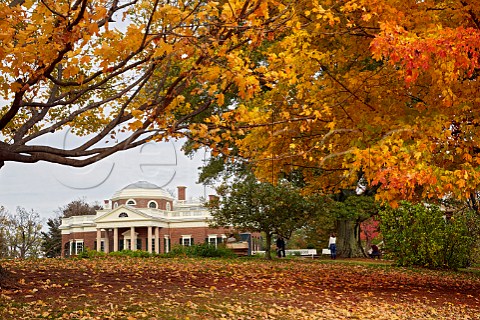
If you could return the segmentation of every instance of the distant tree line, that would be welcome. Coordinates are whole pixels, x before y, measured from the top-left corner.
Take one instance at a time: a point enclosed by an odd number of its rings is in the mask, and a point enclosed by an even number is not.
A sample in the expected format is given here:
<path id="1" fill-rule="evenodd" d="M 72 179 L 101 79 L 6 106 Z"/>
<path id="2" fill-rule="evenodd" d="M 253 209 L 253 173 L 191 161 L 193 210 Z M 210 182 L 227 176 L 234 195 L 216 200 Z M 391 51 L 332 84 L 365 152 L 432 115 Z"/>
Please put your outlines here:
<path id="1" fill-rule="evenodd" d="M 77 215 L 94 215 L 97 209 L 101 208 L 99 204 L 89 204 L 83 199 L 77 199 L 64 206 L 58 208 L 55 212 L 55 217 L 50 218 L 46 221 L 47 231 L 42 231 L 44 221 L 34 209 L 28 210 L 21 207 L 17 207 L 15 213 L 11 213 L 5 207 L 0 207 L 0 258 L 30 258 L 45 257 L 52 258 L 61 256 L 61 232 L 60 227 L 62 219 Z"/>

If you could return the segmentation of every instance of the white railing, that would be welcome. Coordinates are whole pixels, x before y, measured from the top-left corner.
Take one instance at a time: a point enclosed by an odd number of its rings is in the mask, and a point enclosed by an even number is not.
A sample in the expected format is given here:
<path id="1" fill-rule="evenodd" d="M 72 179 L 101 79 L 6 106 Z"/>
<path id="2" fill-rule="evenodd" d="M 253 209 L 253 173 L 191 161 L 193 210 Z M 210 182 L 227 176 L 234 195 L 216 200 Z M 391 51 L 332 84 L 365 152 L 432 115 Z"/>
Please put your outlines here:
<path id="1" fill-rule="evenodd" d="M 317 250 L 315 249 L 288 249 L 290 250 L 285 250 L 285 253 L 288 257 L 288 255 L 293 256 L 311 256 L 312 258 L 317 255 Z M 252 253 L 253 255 L 258 254 L 265 254 L 265 251 L 252 251 Z"/>

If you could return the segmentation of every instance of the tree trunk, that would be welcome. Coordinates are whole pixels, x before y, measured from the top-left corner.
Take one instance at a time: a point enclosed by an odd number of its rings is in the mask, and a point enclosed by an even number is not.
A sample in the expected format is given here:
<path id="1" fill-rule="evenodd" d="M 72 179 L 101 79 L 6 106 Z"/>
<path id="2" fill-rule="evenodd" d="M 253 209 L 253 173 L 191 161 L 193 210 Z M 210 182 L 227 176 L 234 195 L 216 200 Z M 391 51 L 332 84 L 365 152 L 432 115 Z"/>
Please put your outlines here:
<path id="1" fill-rule="evenodd" d="M 359 244 L 360 234 L 360 228 L 359 223 L 349 220 L 337 220 L 337 256 L 343 258 L 364 257 L 363 251 Z"/>

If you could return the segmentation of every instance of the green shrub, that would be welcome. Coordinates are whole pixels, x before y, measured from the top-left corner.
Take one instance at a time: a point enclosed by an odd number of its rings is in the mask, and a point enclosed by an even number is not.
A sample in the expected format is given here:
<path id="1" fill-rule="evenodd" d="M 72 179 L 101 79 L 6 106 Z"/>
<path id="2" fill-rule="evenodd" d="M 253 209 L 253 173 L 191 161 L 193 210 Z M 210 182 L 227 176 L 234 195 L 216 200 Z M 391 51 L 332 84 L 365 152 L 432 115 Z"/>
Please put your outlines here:
<path id="1" fill-rule="evenodd" d="M 437 268 L 456 269 L 467 266 L 471 261 L 472 248 L 477 238 L 471 227 L 478 223 L 476 216 L 471 212 L 458 213 L 448 220 L 438 206 L 421 204 L 413 205 L 404 201 L 397 209 L 388 208 L 380 211 L 381 229 L 385 244 L 386 256 L 394 259 L 399 266 L 420 266 L 430 268 Z"/>
<path id="2" fill-rule="evenodd" d="M 146 258 L 151 257 L 157 255 L 154 253 L 150 253 L 146 251 L 138 250 L 135 251 L 131 250 L 120 250 L 122 251 L 117 251 L 109 253 L 110 256 L 122 256 L 135 257 Z"/>
<path id="3" fill-rule="evenodd" d="M 84 259 L 88 259 L 100 257 L 105 257 L 106 255 L 106 253 L 93 250 L 86 248 L 83 251 L 77 255 L 77 258 Z"/>
<path id="4" fill-rule="evenodd" d="M 167 257 L 212 257 L 236 257 L 235 253 L 229 249 L 222 246 L 215 247 L 215 246 L 208 244 L 200 244 L 196 245 L 190 246 L 185 246 L 177 245 L 179 246 L 174 246 L 170 252 L 162 255 L 162 256 Z"/>

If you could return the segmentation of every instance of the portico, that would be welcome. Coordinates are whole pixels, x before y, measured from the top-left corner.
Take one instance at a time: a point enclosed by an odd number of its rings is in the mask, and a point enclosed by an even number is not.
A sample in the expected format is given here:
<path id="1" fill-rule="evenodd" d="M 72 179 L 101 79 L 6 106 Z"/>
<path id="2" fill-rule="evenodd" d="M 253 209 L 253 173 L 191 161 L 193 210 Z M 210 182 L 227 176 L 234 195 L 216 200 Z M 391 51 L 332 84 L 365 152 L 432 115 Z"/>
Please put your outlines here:
<path id="1" fill-rule="evenodd" d="M 168 228 L 168 223 L 166 217 L 169 213 L 161 212 L 152 212 L 146 213 L 123 205 L 113 210 L 98 217 L 93 220 L 96 226 L 96 250 L 108 253 L 110 250 L 117 251 L 128 249 L 133 251 L 140 250 L 148 251 L 150 253 L 161 253 L 160 245 L 162 241 L 160 238 L 163 228 Z M 169 234 L 163 234 L 164 240 L 168 242 Z M 103 250 L 101 245 L 102 241 L 105 243 Z M 168 245 L 164 246 L 168 251 Z"/>

